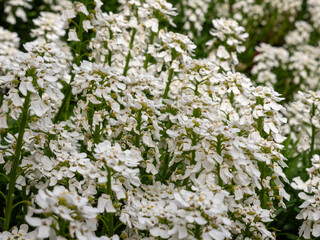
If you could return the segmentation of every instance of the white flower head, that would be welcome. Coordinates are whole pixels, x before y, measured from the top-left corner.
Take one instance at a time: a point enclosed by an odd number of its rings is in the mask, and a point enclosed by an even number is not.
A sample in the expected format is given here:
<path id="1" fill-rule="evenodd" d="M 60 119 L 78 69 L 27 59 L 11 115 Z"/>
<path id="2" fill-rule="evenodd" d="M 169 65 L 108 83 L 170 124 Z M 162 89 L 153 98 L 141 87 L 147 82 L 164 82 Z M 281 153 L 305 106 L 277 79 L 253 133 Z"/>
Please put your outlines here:
<path id="1" fill-rule="evenodd" d="M 77 33 L 75 29 L 70 29 L 68 33 L 68 37 L 67 41 L 80 41 L 80 39 L 78 37 Z"/>

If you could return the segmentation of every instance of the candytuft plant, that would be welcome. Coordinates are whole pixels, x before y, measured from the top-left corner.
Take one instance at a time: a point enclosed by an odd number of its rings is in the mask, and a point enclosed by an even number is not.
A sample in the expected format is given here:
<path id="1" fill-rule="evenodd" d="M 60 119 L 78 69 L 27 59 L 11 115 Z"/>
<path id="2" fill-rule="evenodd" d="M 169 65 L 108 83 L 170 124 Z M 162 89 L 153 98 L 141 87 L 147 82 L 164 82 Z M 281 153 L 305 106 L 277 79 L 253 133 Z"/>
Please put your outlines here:
<path id="1" fill-rule="evenodd" d="M 128 0 L 108 1 L 93 0 L 75 1 L 68 0 L 20 1 L 9 0 L 2 2 L 0 35 L 0 196 L 2 203 L 0 214 L 0 239 L 218 239 L 314 239 L 320 236 L 319 183 L 318 178 L 320 145 L 318 139 L 319 127 L 319 17 L 316 11 L 320 6 L 316 1 L 289 0 L 281 1 L 205 1 Z"/>

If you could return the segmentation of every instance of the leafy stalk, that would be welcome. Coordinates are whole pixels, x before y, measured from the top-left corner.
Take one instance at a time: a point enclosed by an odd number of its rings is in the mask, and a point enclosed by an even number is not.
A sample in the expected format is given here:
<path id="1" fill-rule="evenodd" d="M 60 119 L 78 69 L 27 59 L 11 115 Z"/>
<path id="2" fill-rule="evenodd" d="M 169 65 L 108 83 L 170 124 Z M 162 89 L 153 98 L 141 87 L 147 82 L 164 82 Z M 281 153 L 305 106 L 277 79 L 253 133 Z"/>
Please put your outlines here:
<path id="1" fill-rule="evenodd" d="M 169 98 L 168 97 L 169 89 L 170 89 L 170 85 L 172 81 L 174 70 L 171 68 L 169 71 L 168 81 L 167 82 L 165 90 L 163 97 L 165 99 Z"/>
<path id="2" fill-rule="evenodd" d="M 316 132 L 316 128 L 312 122 L 312 118 L 314 117 L 316 108 L 315 104 L 312 105 L 311 114 L 311 120 L 312 128 L 311 143 L 309 157 L 308 166 L 306 167 L 311 167 L 312 163 L 311 164 L 311 159 L 314 153 L 315 138 Z"/>
<path id="3" fill-rule="evenodd" d="M 168 78 L 168 80 L 166 84 L 165 91 L 163 97 L 165 99 L 169 98 L 168 97 L 168 94 L 170 89 L 170 85 L 171 85 L 174 72 L 174 70 L 175 69 L 171 68 L 173 62 L 177 55 L 177 53 L 175 49 L 173 48 L 171 53 L 172 55 L 172 59 L 170 64 L 170 68 Z"/>
<path id="4" fill-rule="evenodd" d="M 67 107 L 71 98 L 72 94 L 72 85 L 71 85 L 75 77 L 75 73 L 71 73 L 71 79 L 69 84 L 67 87 L 65 95 L 62 103 L 56 115 L 53 120 L 53 123 L 57 123 L 59 121 L 60 117 Z M 84 29 L 83 28 L 83 24 L 82 24 L 85 19 L 85 15 L 84 14 L 80 14 L 79 26 L 78 33 L 78 38 L 81 40 L 77 42 L 76 47 L 75 54 L 75 58 L 74 63 L 79 66 L 80 65 L 82 45 L 84 43 L 82 42 Z"/>
<path id="5" fill-rule="evenodd" d="M 217 153 L 221 156 L 222 152 L 222 147 L 223 137 L 222 135 L 218 135 L 217 138 L 216 145 L 216 149 Z M 220 175 L 220 165 L 218 162 L 217 167 L 218 182 L 219 186 L 223 186 L 223 181 Z"/>
<path id="6" fill-rule="evenodd" d="M 141 126 L 142 114 L 142 108 L 138 111 L 137 116 L 137 131 L 140 133 L 135 133 L 135 145 L 138 149 L 140 146 L 141 130 Z"/>
<path id="7" fill-rule="evenodd" d="M 144 69 L 146 69 L 147 71 L 148 64 L 151 58 L 151 54 L 149 52 L 146 56 L 146 58 L 144 64 Z M 155 36 L 154 32 L 151 32 L 150 40 L 149 44 L 153 44 L 154 40 L 154 36 Z"/>
<path id="8" fill-rule="evenodd" d="M 21 158 L 21 152 L 23 144 L 23 138 L 26 126 L 27 126 L 28 116 L 29 106 L 31 93 L 28 90 L 24 103 L 22 111 L 22 116 L 20 125 L 18 138 L 14 156 L 12 167 L 10 171 L 10 177 L 8 195 L 6 199 L 5 219 L 4 224 L 3 230 L 6 231 L 9 229 L 10 223 L 13 207 L 13 201 L 15 188 L 17 177 L 17 173 Z"/>
<path id="9" fill-rule="evenodd" d="M 130 41 L 128 54 L 126 58 L 126 62 L 123 73 L 124 76 L 127 76 L 127 72 L 129 69 L 129 64 L 131 57 L 131 51 L 133 47 L 134 39 L 135 35 L 137 31 L 135 28 L 132 31 L 131 39 Z"/>
<path id="10" fill-rule="evenodd" d="M 108 236 L 111 237 L 114 235 L 114 228 L 113 213 L 107 213 L 108 225 Z M 111 182 L 111 173 L 112 175 L 111 168 L 109 167 L 107 167 L 108 177 L 107 175 L 108 180 L 107 185 L 107 193 L 110 197 L 112 195 Z"/>

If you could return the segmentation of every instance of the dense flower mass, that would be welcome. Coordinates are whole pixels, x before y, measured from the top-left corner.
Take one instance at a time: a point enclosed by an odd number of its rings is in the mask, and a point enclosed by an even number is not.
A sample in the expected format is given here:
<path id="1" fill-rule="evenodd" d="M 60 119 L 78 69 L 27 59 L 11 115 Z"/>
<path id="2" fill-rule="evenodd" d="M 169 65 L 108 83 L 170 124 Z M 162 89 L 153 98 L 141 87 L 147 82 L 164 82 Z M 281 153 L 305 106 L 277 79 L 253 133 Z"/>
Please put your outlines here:
<path id="1" fill-rule="evenodd" d="M 0 4 L 0 77 L 0 195 L 2 203 L 0 214 L 0 239 L 79 239 L 83 240 L 158 239 L 246 240 L 251 239 L 310 239 L 320 237 L 320 198 L 319 194 L 320 144 L 319 140 L 320 124 L 320 55 L 319 46 L 320 6 L 317 1 L 287 0 L 191 1 L 143 0 L 85 1 L 63 0 L 8 0 Z"/>

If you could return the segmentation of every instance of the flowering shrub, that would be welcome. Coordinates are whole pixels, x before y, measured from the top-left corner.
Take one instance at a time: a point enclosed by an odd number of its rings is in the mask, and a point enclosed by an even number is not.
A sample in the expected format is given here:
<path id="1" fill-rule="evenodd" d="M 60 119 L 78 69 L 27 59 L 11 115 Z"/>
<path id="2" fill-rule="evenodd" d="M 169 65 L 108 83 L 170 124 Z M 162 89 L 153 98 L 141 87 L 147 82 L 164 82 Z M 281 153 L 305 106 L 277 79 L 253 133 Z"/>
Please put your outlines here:
<path id="1" fill-rule="evenodd" d="M 317 1 L 288 0 L 284 1 L 208 1 L 124 0 L 103 2 L 99 0 L 73 1 L 69 0 L 23 1 L 4 1 L 1 16 L 3 24 L 0 28 L 0 191 L 3 204 L 0 213 L 0 239 L 216 239 L 295 239 L 299 236 L 308 239 L 320 236 L 319 181 L 319 84 L 319 18 Z"/>

